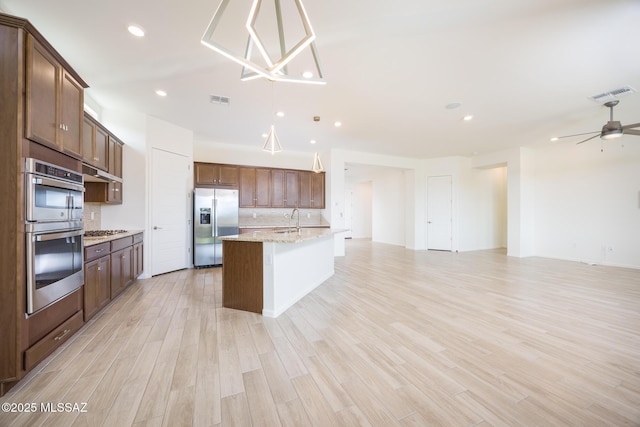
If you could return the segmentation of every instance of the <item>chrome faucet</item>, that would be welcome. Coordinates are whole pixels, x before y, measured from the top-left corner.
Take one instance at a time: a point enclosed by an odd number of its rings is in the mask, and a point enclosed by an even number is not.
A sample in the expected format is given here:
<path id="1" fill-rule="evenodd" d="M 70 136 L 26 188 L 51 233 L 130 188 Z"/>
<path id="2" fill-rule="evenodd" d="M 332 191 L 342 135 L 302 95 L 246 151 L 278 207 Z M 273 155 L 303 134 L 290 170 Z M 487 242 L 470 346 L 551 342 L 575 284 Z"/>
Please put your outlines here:
<path id="1" fill-rule="evenodd" d="M 298 213 L 297 220 L 296 231 L 299 232 L 300 230 L 300 213 L 298 208 L 294 208 L 292 211 L 291 215 L 289 217 L 289 228 L 291 228 L 291 227 L 290 223 L 292 218 L 296 212 Z"/>

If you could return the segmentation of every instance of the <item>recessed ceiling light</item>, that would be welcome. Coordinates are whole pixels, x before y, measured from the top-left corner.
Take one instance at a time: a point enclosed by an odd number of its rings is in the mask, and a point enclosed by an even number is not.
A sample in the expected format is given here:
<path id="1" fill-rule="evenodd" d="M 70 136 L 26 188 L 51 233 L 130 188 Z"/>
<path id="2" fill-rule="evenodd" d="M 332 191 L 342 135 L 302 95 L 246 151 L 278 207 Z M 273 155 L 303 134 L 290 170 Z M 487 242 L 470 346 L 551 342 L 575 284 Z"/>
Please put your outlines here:
<path id="1" fill-rule="evenodd" d="M 458 102 L 455 102 L 445 105 L 445 108 L 448 109 L 454 109 L 459 108 L 462 104 Z"/>
<path id="2" fill-rule="evenodd" d="M 473 119 L 475 117 L 472 115 L 467 115 L 463 117 L 464 122 L 465 121 L 469 121 Z"/>
<path id="3" fill-rule="evenodd" d="M 137 37 L 143 37 L 145 34 L 144 30 L 140 27 L 136 25 L 131 25 L 126 29 L 133 35 Z"/>
<path id="4" fill-rule="evenodd" d="M 313 73 L 310 71 L 306 71 L 301 75 L 305 78 L 309 79 L 313 77 Z"/>
<path id="5" fill-rule="evenodd" d="M 284 112 L 280 111 L 275 114 L 279 117 L 284 117 L 285 113 L 284 115 Z"/>
<path id="6" fill-rule="evenodd" d="M 554 137 L 550 138 L 551 143 L 552 142 L 555 142 L 559 140 L 559 138 L 557 137 Z"/>
<path id="7" fill-rule="evenodd" d="M 337 127 L 341 127 L 342 125 L 343 124 L 339 121 L 335 121 L 337 122 L 334 122 L 334 126 Z"/>
<path id="8" fill-rule="evenodd" d="M 163 90 L 156 90 L 156 92 L 155 92 L 158 96 L 162 97 L 166 97 L 167 96 L 167 92 Z"/>
<path id="9" fill-rule="evenodd" d="M 316 144 L 317 141 L 315 140 L 311 140 L 310 143 L 312 144 Z"/>

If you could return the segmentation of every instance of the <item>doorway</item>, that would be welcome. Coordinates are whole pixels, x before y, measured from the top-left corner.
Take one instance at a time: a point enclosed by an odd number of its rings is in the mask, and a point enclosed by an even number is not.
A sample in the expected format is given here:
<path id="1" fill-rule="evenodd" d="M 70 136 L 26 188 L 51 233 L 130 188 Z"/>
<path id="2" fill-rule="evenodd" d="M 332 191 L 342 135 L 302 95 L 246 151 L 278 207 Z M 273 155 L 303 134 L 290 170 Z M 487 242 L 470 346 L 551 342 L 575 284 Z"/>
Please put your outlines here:
<path id="1" fill-rule="evenodd" d="M 452 251 L 452 225 L 453 221 L 452 190 L 452 176 L 448 175 L 446 176 L 432 176 L 428 177 L 427 188 L 427 250 Z"/>
<path id="2" fill-rule="evenodd" d="M 190 193 L 189 189 L 190 163 L 186 156 L 152 148 L 150 217 L 151 233 L 151 275 L 153 276 L 189 267 L 189 225 Z"/>

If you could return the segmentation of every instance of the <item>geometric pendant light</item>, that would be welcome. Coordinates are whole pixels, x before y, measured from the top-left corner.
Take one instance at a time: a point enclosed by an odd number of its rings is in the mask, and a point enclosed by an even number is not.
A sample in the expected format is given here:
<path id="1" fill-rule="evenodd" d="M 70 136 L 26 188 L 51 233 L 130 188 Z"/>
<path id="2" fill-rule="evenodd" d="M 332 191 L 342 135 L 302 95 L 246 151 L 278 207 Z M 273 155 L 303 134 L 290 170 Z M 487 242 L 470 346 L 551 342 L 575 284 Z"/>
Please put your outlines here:
<path id="1" fill-rule="evenodd" d="M 258 78 L 265 78 L 272 81 L 325 84 L 324 78 L 315 41 L 316 36 L 301 0 L 287 0 L 295 4 L 297 24 L 302 27 L 304 34 L 301 39 L 293 41 L 294 45 L 287 49 L 281 4 L 281 0 L 273 0 L 274 4 L 276 24 L 265 28 L 277 28 L 278 49 L 270 49 L 265 45 L 265 40 L 275 40 L 275 34 L 261 34 L 256 24 L 259 18 L 263 0 L 252 0 L 244 28 L 240 29 L 248 35 L 244 53 L 235 52 L 225 46 L 217 39 L 219 27 L 230 0 L 222 0 L 200 42 L 209 48 L 242 65 L 241 80 L 248 80 Z M 298 76 L 289 74 L 288 65 L 306 49 L 310 51 L 315 73 L 309 73 L 313 76 Z M 275 50 L 279 52 L 280 57 L 274 58 L 268 53 Z M 249 0 L 234 0 L 238 5 Z"/>

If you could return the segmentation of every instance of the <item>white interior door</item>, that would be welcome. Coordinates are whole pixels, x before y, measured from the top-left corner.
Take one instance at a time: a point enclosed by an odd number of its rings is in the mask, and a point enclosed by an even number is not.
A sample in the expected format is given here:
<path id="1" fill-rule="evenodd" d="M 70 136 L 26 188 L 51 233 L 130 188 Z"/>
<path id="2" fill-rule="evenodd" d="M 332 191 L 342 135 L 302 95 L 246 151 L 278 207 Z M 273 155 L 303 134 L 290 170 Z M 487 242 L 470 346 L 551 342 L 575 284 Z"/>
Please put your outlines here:
<path id="1" fill-rule="evenodd" d="M 190 169 L 188 157 L 154 148 L 152 152 L 151 179 L 151 210 L 150 214 L 151 226 L 151 256 L 152 276 L 182 269 L 188 268 L 189 218 L 189 200 L 190 194 L 188 189 Z"/>
<path id="2" fill-rule="evenodd" d="M 433 177 L 428 177 L 427 192 L 427 249 L 452 251 L 452 221 L 453 217 L 452 198 L 452 176 L 435 176 Z"/>

